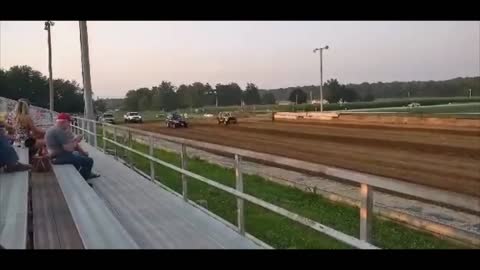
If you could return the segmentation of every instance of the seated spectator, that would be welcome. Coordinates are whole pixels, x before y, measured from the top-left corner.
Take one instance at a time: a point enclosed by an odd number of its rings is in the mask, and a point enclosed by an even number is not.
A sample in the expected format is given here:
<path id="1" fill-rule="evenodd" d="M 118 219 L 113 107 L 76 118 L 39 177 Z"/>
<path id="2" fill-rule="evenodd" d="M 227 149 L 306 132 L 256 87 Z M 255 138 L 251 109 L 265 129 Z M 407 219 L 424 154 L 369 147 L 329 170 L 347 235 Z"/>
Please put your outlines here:
<path id="1" fill-rule="evenodd" d="M 30 170 L 31 166 L 27 164 L 23 164 L 19 162 L 18 156 L 15 150 L 11 144 L 9 136 L 5 132 L 5 126 L 3 122 L 0 122 L 0 168 L 4 167 L 5 172 L 13 172 Z"/>
<path id="2" fill-rule="evenodd" d="M 16 142 L 23 144 L 30 149 L 30 156 L 32 156 L 40 150 L 45 147 L 45 143 L 44 139 L 45 131 L 35 126 L 35 125 L 29 113 L 29 106 L 26 100 L 21 99 L 18 102 L 14 112 L 13 118 L 14 138 Z"/>
<path id="3" fill-rule="evenodd" d="M 66 113 L 60 113 L 57 117 L 56 124 L 47 130 L 45 137 L 48 151 L 52 159 L 52 164 L 72 164 L 78 170 L 85 180 L 86 180 L 100 176 L 91 172 L 93 165 L 93 159 L 87 156 L 89 155 L 79 147 L 79 143 L 81 140 L 81 136 L 74 137 L 70 129 L 71 116 Z"/>

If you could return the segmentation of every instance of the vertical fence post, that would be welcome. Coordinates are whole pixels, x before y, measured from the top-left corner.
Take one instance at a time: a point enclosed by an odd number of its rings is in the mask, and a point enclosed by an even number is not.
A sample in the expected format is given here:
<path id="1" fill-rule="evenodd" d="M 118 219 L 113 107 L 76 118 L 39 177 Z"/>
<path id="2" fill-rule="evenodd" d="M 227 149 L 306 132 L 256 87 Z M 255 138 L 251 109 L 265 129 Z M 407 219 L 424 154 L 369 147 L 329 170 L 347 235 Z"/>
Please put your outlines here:
<path id="1" fill-rule="evenodd" d="M 75 132 L 77 131 L 76 128 L 76 119 L 75 117 L 71 118 L 73 119 L 73 122 L 71 124 L 71 130 L 74 135 L 78 134 Z"/>
<path id="2" fill-rule="evenodd" d="M 84 133 L 84 129 L 83 131 L 84 127 L 84 123 L 83 118 L 79 118 L 80 122 L 80 126 L 81 130 L 80 128 L 80 133 L 83 137 Z"/>
<path id="3" fill-rule="evenodd" d="M 244 206 L 244 200 L 240 198 L 237 198 L 237 221 L 239 232 L 241 235 L 245 235 L 245 227 Z M 243 178 L 241 170 L 241 164 L 242 158 L 239 154 L 235 154 L 235 166 L 236 186 L 236 190 L 240 192 L 243 192 Z"/>
<path id="4" fill-rule="evenodd" d="M 154 182 L 155 180 L 155 172 L 154 163 L 151 159 L 150 161 L 150 173 L 151 181 Z M 154 155 L 153 138 L 150 134 L 149 136 L 149 155 L 153 157 Z"/>
<path id="5" fill-rule="evenodd" d="M 188 164 L 187 161 L 188 157 L 187 155 L 186 146 L 183 144 L 181 144 L 181 168 L 185 170 L 189 169 L 188 168 Z M 184 174 L 181 175 L 182 179 L 182 189 L 183 197 L 185 201 L 188 201 L 188 195 L 187 176 Z"/>
<path id="6" fill-rule="evenodd" d="M 106 155 L 106 139 L 105 141 L 106 135 L 105 125 L 106 124 L 102 123 L 102 131 L 103 147 L 103 151 Z"/>
<path id="7" fill-rule="evenodd" d="M 79 135 L 79 127 L 78 118 L 75 118 L 74 123 L 74 127 L 75 135 Z"/>
<path id="8" fill-rule="evenodd" d="M 114 125 L 113 130 L 113 136 L 114 142 L 117 142 L 117 129 Z M 117 146 L 118 145 L 114 144 L 114 157 L 117 161 L 118 159 Z"/>
<path id="9" fill-rule="evenodd" d="M 371 242 L 372 234 L 372 230 L 373 208 L 373 191 L 371 186 L 362 183 L 360 189 L 361 197 L 360 220 L 360 239 L 367 242 Z"/>
<path id="10" fill-rule="evenodd" d="M 98 146 L 97 130 L 97 122 L 95 121 L 93 121 L 93 125 L 94 141 L 94 147 L 97 148 Z"/>
<path id="11" fill-rule="evenodd" d="M 132 168 L 134 167 L 132 155 L 132 153 L 131 151 L 127 151 L 128 161 L 129 166 Z M 132 130 L 128 129 L 128 135 L 127 139 L 128 141 L 128 145 L 130 148 L 134 148 L 132 146 L 132 136 L 131 131 Z"/>

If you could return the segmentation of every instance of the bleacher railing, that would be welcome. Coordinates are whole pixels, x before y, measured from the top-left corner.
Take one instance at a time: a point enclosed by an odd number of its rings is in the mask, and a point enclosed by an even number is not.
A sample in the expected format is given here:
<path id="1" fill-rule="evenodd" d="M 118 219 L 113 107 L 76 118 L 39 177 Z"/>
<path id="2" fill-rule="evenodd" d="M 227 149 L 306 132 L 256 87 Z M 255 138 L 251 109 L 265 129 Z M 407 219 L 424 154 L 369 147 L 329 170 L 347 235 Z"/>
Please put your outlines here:
<path id="1" fill-rule="evenodd" d="M 228 193 L 237 198 L 237 229 L 240 234 L 245 235 L 244 200 L 290 219 L 356 248 L 363 249 L 379 249 L 372 244 L 373 194 L 374 188 L 395 193 L 401 196 L 413 197 L 417 200 L 477 213 L 480 213 L 480 199 L 472 196 L 384 177 L 343 169 L 331 167 L 319 164 L 247 150 L 186 139 L 159 134 L 81 118 L 75 118 L 76 122 L 72 126 L 75 131 L 92 135 L 87 137 L 90 144 L 98 149 L 97 140 L 97 125 L 102 126 L 103 145 L 100 149 L 106 154 L 106 143 L 109 142 L 115 146 L 115 157 L 117 153 L 117 147 L 121 148 L 150 160 L 150 180 L 156 182 L 154 163 L 159 164 L 182 174 L 182 195 L 185 201 L 188 202 L 188 185 L 187 176 Z M 243 192 L 244 184 L 242 174 L 242 157 L 322 174 L 337 179 L 345 180 L 358 184 L 361 199 L 360 208 L 360 238 L 358 239 L 307 218 Z M 187 147 L 218 152 L 228 153 L 234 155 L 234 164 L 236 179 L 236 189 L 232 188 L 187 170 Z M 154 139 L 168 141 L 181 145 L 181 168 L 172 164 L 161 160 L 153 156 Z M 139 134 L 148 138 L 149 155 L 132 148 L 132 134 Z M 127 137 L 129 145 L 125 145 L 116 139 L 120 134 Z M 107 135 L 107 131 L 114 136 L 112 140 Z"/>

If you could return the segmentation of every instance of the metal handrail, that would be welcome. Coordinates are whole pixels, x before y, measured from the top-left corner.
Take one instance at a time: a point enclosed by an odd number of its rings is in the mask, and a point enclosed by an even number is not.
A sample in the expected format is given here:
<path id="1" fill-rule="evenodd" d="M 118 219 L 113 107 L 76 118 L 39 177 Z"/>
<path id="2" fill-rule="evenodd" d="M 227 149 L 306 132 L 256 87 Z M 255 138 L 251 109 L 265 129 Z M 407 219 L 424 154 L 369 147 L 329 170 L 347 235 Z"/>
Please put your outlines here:
<path id="1" fill-rule="evenodd" d="M 106 123 L 100 123 L 112 128 L 124 130 L 128 132 L 133 130 L 136 134 L 141 134 L 150 137 L 161 139 L 179 144 L 183 144 L 193 148 L 199 148 L 214 151 L 233 154 L 237 154 L 243 157 L 250 158 L 275 164 L 294 168 L 324 175 L 358 184 L 366 184 L 369 186 L 392 192 L 410 197 L 414 197 L 419 200 L 458 208 L 470 212 L 480 213 L 480 198 L 474 196 L 427 186 L 407 182 L 400 180 L 346 169 L 333 167 L 315 163 L 284 157 L 232 147 L 197 141 L 181 138 L 140 130 L 134 130 L 128 127 L 117 126 Z"/>
<path id="2" fill-rule="evenodd" d="M 421 201 L 433 202 L 437 204 L 451 206 L 471 212 L 480 213 L 480 198 L 472 196 L 411 183 L 395 179 L 327 166 L 319 164 L 237 148 L 186 139 L 140 130 L 135 130 L 128 127 L 117 126 L 106 123 L 100 123 L 103 128 L 104 148 L 107 141 L 117 146 L 144 157 L 150 160 L 150 175 L 153 180 L 155 175 L 153 163 L 157 163 L 170 168 L 182 174 L 182 191 L 184 197 L 187 201 L 187 185 L 184 176 L 188 176 L 218 188 L 237 197 L 238 228 L 240 233 L 244 233 L 243 200 L 246 200 L 284 216 L 353 246 L 359 248 L 377 248 L 370 244 L 371 237 L 373 210 L 373 187 L 410 197 L 414 197 Z M 360 210 L 360 240 L 344 234 L 321 224 L 259 199 L 247 194 L 243 193 L 243 181 L 240 167 L 242 157 L 250 158 L 280 165 L 318 173 L 359 184 L 361 197 Z M 186 170 L 186 161 L 185 157 L 186 147 L 199 148 L 214 151 L 235 154 L 236 190 Z M 153 155 L 153 138 L 160 139 L 180 144 L 182 148 L 181 154 L 182 168 L 176 166 L 157 159 Z M 132 148 L 116 142 L 117 130 L 121 130 L 128 133 L 131 140 L 131 133 L 143 135 L 149 138 L 149 156 Z M 113 128 L 114 141 L 106 137 L 106 126 L 110 129 L 110 134 Z M 99 123 L 93 120 L 83 119 L 90 122 Z"/>
<path id="3" fill-rule="evenodd" d="M 116 141 L 116 130 L 118 126 L 111 125 L 114 130 L 114 140 L 107 137 L 105 126 L 110 124 L 104 123 L 100 123 L 103 127 L 103 132 L 102 137 L 104 141 L 104 149 L 107 142 L 143 157 L 151 161 L 151 171 L 154 177 L 154 170 L 153 163 L 159 164 L 182 174 L 182 191 L 184 199 L 188 202 L 187 183 L 186 176 L 199 181 L 233 195 L 237 198 L 237 208 L 238 230 L 240 234 L 245 235 L 245 227 L 243 202 L 247 201 L 304 225 L 353 247 L 361 249 L 379 249 L 379 248 L 365 240 L 358 239 L 317 222 L 308 218 L 299 215 L 288 210 L 265 201 L 243 192 L 243 185 L 241 167 L 241 155 L 235 154 L 236 189 L 230 187 L 189 171 L 185 169 L 186 165 L 186 146 L 182 143 L 182 168 L 161 160 L 151 155 L 144 153 L 122 144 Z M 74 125 L 72 125 L 73 128 L 84 131 L 84 129 Z M 82 119 L 96 124 L 100 122 L 92 120 Z M 150 149 L 153 148 L 152 143 L 150 143 Z M 156 178 L 151 177 L 152 181 Z"/>

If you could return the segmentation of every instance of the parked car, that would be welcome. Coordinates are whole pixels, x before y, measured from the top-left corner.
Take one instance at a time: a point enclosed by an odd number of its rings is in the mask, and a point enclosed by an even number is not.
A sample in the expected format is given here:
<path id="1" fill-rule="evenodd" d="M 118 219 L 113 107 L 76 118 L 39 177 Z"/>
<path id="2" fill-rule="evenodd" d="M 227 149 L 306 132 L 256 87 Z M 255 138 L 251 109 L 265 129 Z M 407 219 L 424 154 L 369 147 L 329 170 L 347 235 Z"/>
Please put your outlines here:
<path id="1" fill-rule="evenodd" d="M 170 113 L 172 114 L 168 114 L 166 120 L 166 126 L 170 128 L 174 128 L 181 127 L 187 128 L 188 126 L 187 122 L 185 120 L 180 114 L 176 113 Z"/>
<path id="2" fill-rule="evenodd" d="M 142 123 L 143 121 L 142 116 L 137 112 L 127 112 L 124 116 L 124 122 L 127 123 L 132 123 L 130 122 L 137 123 Z"/>
<path id="3" fill-rule="evenodd" d="M 105 113 L 101 116 L 100 121 L 103 122 L 112 124 L 116 124 L 115 123 L 114 115 L 111 113 Z"/>

